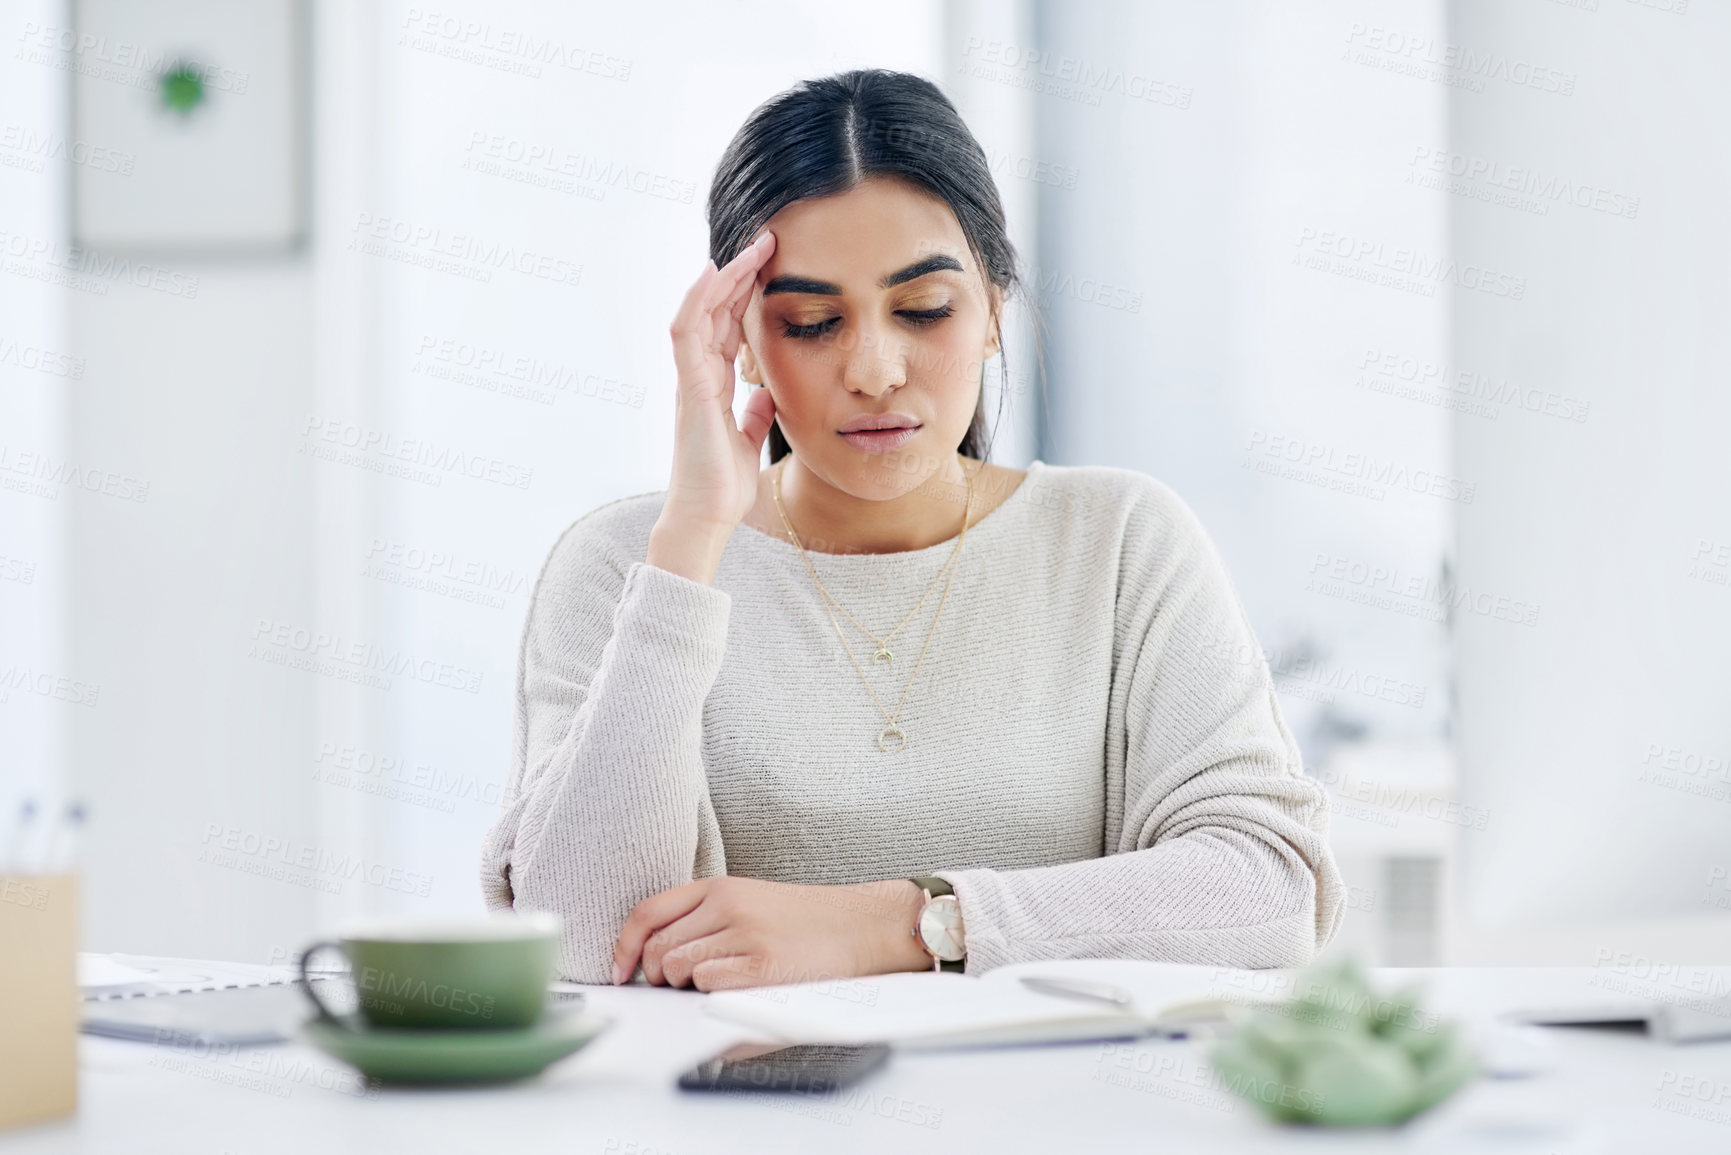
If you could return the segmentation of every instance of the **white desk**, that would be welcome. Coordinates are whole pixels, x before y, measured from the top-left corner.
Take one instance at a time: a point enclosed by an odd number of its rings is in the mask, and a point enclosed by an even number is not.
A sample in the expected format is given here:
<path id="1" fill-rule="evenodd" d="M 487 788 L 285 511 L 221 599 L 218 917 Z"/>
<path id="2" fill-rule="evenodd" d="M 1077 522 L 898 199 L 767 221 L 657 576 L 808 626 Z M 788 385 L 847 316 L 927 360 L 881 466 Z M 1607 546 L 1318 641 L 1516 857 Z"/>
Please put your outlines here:
<path id="1" fill-rule="evenodd" d="M 746 1034 L 701 1013 L 696 992 L 637 986 L 592 988 L 591 1003 L 617 1020 L 603 1036 L 534 1081 L 503 1088 L 447 1090 L 363 1088 L 346 1067 L 298 1044 L 202 1059 L 144 1044 L 83 1037 L 81 1108 L 76 1120 L 0 1135 L 4 1155 L 116 1152 L 131 1155 L 356 1155 L 557 1152 L 563 1155 L 706 1155 L 724 1152 L 1147 1152 L 1380 1151 L 1644 1155 L 1731 1151 L 1731 1042 L 1670 1047 L 1639 1034 L 1579 1029 L 1555 1030 L 1557 1061 L 1551 1072 L 1524 1080 L 1478 1080 L 1441 1108 L 1399 1130 L 1359 1133 L 1274 1127 L 1261 1121 L 1246 1104 L 1210 1087 L 1197 1045 L 1156 1040 L 898 1055 L 855 1086 L 820 1097 L 686 1093 L 672 1086 L 676 1072 Z M 1380 986 L 1425 977 L 1428 1007 L 1449 1015 L 1605 996 L 1604 973 L 1581 968 L 1378 971 Z"/>

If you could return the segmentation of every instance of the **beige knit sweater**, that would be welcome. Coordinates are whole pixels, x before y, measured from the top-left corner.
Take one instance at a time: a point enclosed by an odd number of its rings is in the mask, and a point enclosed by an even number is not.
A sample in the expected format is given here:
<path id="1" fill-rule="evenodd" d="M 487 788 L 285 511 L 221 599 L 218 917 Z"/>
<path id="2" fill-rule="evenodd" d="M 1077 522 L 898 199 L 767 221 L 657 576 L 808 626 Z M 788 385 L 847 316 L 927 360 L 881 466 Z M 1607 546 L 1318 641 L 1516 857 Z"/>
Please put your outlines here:
<path id="1" fill-rule="evenodd" d="M 952 883 L 965 917 L 970 973 L 1021 960 L 1117 956 L 1243 967 L 1299 966 L 1331 937 L 1343 913 L 1343 886 L 1328 845 L 1326 802 L 1282 720 L 1264 658 L 1219 557 L 1189 508 L 1161 482 L 1127 468 L 1050 466 L 1036 460 L 1011 496 L 970 527 L 946 605 L 898 722 L 908 738 L 901 752 L 879 751 L 883 716 L 864 689 L 794 544 L 743 524 L 732 533 L 711 586 L 643 562 L 665 492 L 619 498 L 578 519 L 554 544 L 532 594 L 519 654 L 511 798 L 484 842 L 481 877 L 489 907 L 557 911 L 565 920 L 558 971 L 577 982 L 610 983 L 613 944 L 627 914 L 640 899 L 699 877 L 728 874 L 827 886 L 934 873 Z M 955 541 L 891 554 L 810 554 L 826 589 L 866 626 L 883 633 L 907 616 L 950 555 Z M 893 662 L 873 664 L 866 636 L 836 614 L 879 699 L 893 712 L 937 609 L 941 586 L 892 642 Z"/>

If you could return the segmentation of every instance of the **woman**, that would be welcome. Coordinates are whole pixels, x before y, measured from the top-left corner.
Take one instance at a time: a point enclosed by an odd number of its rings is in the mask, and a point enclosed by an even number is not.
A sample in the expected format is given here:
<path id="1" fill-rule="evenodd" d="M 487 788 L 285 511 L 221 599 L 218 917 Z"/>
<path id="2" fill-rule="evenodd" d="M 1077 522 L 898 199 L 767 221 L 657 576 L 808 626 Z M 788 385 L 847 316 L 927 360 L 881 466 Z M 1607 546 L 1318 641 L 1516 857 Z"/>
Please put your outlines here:
<path id="1" fill-rule="evenodd" d="M 513 797 L 485 845 L 482 877 L 489 905 L 561 913 L 560 974 L 578 982 L 646 980 L 702 990 L 920 969 L 984 970 L 1013 961 L 1070 957 L 1127 957 L 1249 967 L 1303 965 L 1332 934 L 1343 911 L 1342 884 L 1328 847 L 1326 805 L 1281 718 L 1266 665 L 1218 555 L 1186 505 L 1159 482 L 1126 468 L 986 465 L 983 363 L 999 351 L 1003 303 L 1017 285 L 1014 254 L 985 156 L 940 90 L 918 78 L 874 69 L 804 83 L 757 109 L 725 152 L 709 195 L 711 256 L 670 326 L 678 380 L 675 456 L 668 490 L 615 500 L 578 519 L 555 543 L 533 592 L 520 654 Z M 735 424 L 735 369 L 754 388 Z"/>

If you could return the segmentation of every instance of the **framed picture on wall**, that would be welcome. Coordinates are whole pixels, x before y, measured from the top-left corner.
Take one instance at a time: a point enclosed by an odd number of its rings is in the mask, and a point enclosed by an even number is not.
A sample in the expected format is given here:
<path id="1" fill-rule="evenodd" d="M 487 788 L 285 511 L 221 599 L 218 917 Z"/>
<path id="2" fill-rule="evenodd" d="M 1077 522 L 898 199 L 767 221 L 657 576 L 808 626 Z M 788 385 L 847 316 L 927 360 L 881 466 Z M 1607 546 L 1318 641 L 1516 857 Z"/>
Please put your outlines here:
<path id="1" fill-rule="evenodd" d="M 276 252 L 298 247 L 306 232 L 305 12 L 297 0 L 74 0 L 72 30 L 59 41 L 71 76 L 73 133 L 89 162 L 72 165 L 73 239 L 81 247 L 98 250 L 206 253 Z"/>

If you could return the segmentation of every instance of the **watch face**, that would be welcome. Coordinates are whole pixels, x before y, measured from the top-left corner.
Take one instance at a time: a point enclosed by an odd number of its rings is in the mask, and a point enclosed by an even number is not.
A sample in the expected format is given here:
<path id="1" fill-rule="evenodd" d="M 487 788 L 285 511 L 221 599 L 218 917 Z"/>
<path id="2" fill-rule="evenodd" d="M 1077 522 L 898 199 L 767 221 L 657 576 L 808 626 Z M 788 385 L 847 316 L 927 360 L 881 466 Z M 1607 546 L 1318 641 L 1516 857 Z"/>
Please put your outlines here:
<path id="1" fill-rule="evenodd" d="M 966 956 L 964 926 L 959 902 L 953 895 L 933 897 L 923 908 L 919 920 L 920 937 L 929 951 L 942 961 L 956 961 Z"/>

